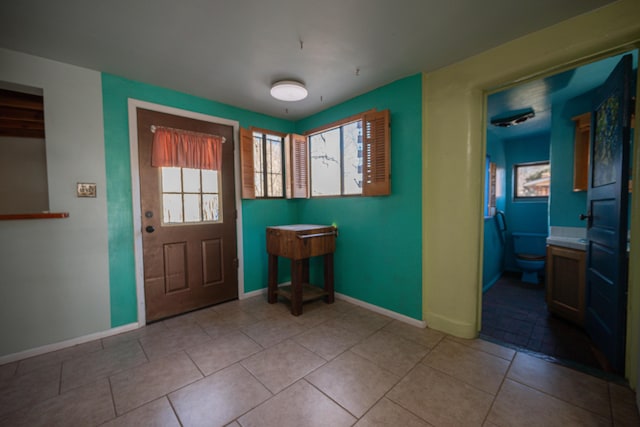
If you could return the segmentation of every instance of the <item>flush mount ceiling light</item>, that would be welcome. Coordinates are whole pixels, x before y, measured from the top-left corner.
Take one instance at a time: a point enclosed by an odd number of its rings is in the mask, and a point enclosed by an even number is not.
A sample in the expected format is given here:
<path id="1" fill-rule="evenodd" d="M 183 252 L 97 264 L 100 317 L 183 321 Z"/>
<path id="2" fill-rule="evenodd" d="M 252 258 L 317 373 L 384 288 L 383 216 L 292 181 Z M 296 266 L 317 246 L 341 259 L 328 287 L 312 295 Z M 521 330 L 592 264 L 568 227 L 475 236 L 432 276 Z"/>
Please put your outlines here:
<path id="1" fill-rule="evenodd" d="M 297 81 L 289 80 L 283 80 L 277 82 L 272 85 L 270 93 L 272 97 L 279 100 L 286 101 L 298 101 L 306 98 L 308 94 L 307 90 L 303 84 Z"/>
<path id="2" fill-rule="evenodd" d="M 535 112 L 531 109 L 518 112 L 507 117 L 495 118 L 491 120 L 491 125 L 499 127 L 509 127 L 521 124 L 530 119 L 535 117 Z"/>

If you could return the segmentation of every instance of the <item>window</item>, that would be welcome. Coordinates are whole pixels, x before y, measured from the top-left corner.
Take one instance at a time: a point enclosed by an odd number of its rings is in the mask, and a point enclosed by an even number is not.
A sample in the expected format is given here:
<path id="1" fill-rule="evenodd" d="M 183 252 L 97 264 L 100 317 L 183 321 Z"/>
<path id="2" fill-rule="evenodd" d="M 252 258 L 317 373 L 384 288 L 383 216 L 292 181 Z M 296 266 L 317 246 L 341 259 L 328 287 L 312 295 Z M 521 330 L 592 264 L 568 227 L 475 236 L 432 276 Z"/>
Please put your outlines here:
<path id="1" fill-rule="evenodd" d="M 242 198 L 247 199 L 276 197 L 299 198 L 351 195 L 373 196 L 390 194 L 390 114 L 388 110 L 380 111 L 372 110 L 308 132 L 306 136 L 293 134 L 286 135 L 275 132 L 240 128 Z"/>
<path id="2" fill-rule="evenodd" d="M 310 155 L 311 197 L 357 195 L 383 195 L 390 194 L 390 150 L 389 111 L 385 110 L 380 112 L 371 111 L 311 132 L 308 136 Z"/>
<path id="3" fill-rule="evenodd" d="M 161 167 L 162 198 L 163 208 L 163 224 L 170 224 L 195 223 L 202 222 L 220 222 L 220 200 L 218 171 L 211 170 L 174 167 Z"/>
<path id="4" fill-rule="evenodd" d="M 242 174 L 243 182 L 243 198 L 279 198 L 284 197 L 284 139 L 282 135 L 267 133 L 260 131 L 252 131 L 241 128 L 241 150 L 243 170 Z"/>
<path id="5" fill-rule="evenodd" d="M 549 196 L 550 180 L 550 165 L 548 161 L 543 162 L 539 162 L 514 165 L 514 199 L 520 199 L 544 198 Z"/>
<path id="6" fill-rule="evenodd" d="M 353 195 L 362 194 L 362 121 L 358 120 L 332 129 L 309 136 L 311 180 L 311 196 L 319 196 Z"/>

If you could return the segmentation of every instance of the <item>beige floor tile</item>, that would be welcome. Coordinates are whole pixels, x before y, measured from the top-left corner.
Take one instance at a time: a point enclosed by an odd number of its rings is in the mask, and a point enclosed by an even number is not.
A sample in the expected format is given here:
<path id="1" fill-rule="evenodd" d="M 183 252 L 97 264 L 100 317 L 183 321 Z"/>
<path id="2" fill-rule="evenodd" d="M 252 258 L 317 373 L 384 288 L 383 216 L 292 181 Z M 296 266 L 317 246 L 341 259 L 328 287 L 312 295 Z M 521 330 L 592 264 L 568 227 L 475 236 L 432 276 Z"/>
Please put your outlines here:
<path id="1" fill-rule="evenodd" d="M 63 349 L 22 360 L 18 363 L 17 373 L 22 374 L 28 372 L 47 366 L 57 365 L 63 362 L 87 353 L 102 350 L 102 345 L 99 339 L 91 342 L 81 344 Z"/>
<path id="2" fill-rule="evenodd" d="M 640 417 L 636 402 L 636 393 L 627 387 L 612 383 L 609 383 L 609 387 L 611 407 L 615 427 L 640 426 Z"/>
<path id="3" fill-rule="evenodd" d="M 506 379 L 486 420 L 499 426 L 548 427 L 563 427 L 574 426 L 578 427 L 599 426 L 611 426 L 611 421 L 593 413 L 511 380 Z"/>
<path id="4" fill-rule="evenodd" d="M 361 336 L 346 329 L 336 327 L 332 327 L 324 324 L 315 327 L 293 338 L 297 342 L 327 360 L 331 360 L 357 343 L 361 340 Z"/>
<path id="5" fill-rule="evenodd" d="M 415 366 L 429 351 L 426 347 L 405 339 L 399 336 L 383 331 L 378 331 L 355 346 L 351 348 L 351 351 L 375 363 L 379 366 L 394 373 L 399 376 L 403 376 Z"/>
<path id="6" fill-rule="evenodd" d="M 222 426 L 231 422 L 239 416 L 255 407 L 272 396 L 270 392 L 240 365 L 236 364 L 215 373 L 180 390 L 169 394 L 169 398 L 174 407 L 182 425 L 187 426 Z"/>
<path id="7" fill-rule="evenodd" d="M 105 349 L 112 346 L 121 344 L 121 343 L 129 341 L 137 340 L 144 337 L 150 337 L 156 335 L 161 335 L 167 332 L 167 326 L 162 322 L 157 322 L 131 331 L 108 337 L 102 339 L 102 344 Z"/>
<path id="8" fill-rule="evenodd" d="M 339 327 L 354 332 L 362 337 L 366 337 L 379 330 L 391 323 L 391 319 L 372 312 L 368 314 L 345 313 L 341 316 L 331 319 L 324 323 L 326 326 Z"/>
<path id="9" fill-rule="evenodd" d="M 399 380 L 398 376 L 380 368 L 373 363 L 352 352 L 347 351 L 332 361 L 308 375 L 306 379 L 354 415 L 359 418 L 370 408 Z"/>
<path id="10" fill-rule="evenodd" d="M 605 417 L 610 418 L 609 393 L 607 383 L 601 379 L 531 356 L 518 352 L 507 376 L 512 379 L 582 408 L 599 414 Z"/>
<path id="11" fill-rule="evenodd" d="M 243 427 L 331 427 L 351 426 L 357 419 L 305 381 L 301 380 L 282 392 L 246 414 L 238 420 Z"/>
<path id="12" fill-rule="evenodd" d="M 270 347 L 278 343 L 305 331 L 305 328 L 292 320 L 280 318 L 270 318 L 242 328 L 242 331 L 265 348 Z"/>
<path id="13" fill-rule="evenodd" d="M 447 336 L 446 339 L 454 341 L 468 346 L 477 350 L 483 351 L 485 352 L 504 359 L 510 361 L 515 357 L 516 351 L 512 349 L 478 338 L 474 339 L 465 339 L 451 336 Z"/>
<path id="14" fill-rule="evenodd" d="M 107 378 L 94 383 L 80 387 L 40 403 L 32 407 L 26 408 L 12 414 L 6 419 L 2 421 L 2 425 L 15 427 L 24 426 L 34 427 L 39 426 L 47 427 L 58 426 L 88 426 L 97 426 L 115 417 L 113 403 Z"/>
<path id="15" fill-rule="evenodd" d="M 363 417 L 360 420 L 354 427 L 429 427 L 430 425 L 415 415 L 387 399 L 383 398 Z"/>
<path id="16" fill-rule="evenodd" d="M 204 374 L 207 375 L 220 370 L 263 350 L 263 348 L 244 334 L 238 331 L 235 331 L 199 346 L 192 348 L 186 351 L 192 359 Z"/>
<path id="17" fill-rule="evenodd" d="M 242 365 L 248 370 L 263 384 L 274 394 L 279 392 L 322 365 L 326 363 L 324 359 L 291 340 L 286 340 L 260 353 L 256 354 L 241 362 Z"/>
<path id="18" fill-rule="evenodd" d="M 16 375 L 0 381 L 0 418 L 6 414 L 26 406 L 30 406 L 58 395 L 59 391 L 61 365 L 54 365 L 45 367 L 20 375 Z"/>
<path id="19" fill-rule="evenodd" d="M 168 328 L 166 332 L 162 334 L 157 334 L 140 338 L 140 342 L 147 357 L 151 360 L 157 359 L 178 351 L 184 350 L 211 342 L 211 337 L 197 324 L 190 325 L 172 328 Z"/>
<path id="20" fill-rule="evenodd" d="M 419 364 L 411 371 L 388 393 L 386 397 L 415 414 L 427 422 L 436 426 L 477 426 L 481 425 L 489 410 L 493 400 L 493 396 L 451 376 L 422 364 Z"/>
<path id="21" fill-rule="evenodd" d="M 169 402 L 165 396 L 159 399 L 144 405 L 139 408 L 127 413 L 104 424 L 103 427 L 127 427 L 131 426 L 142 427 L 180 427 L 180 424 Z"/>
<path id="22" fill-rule="evenodd" d="M 509 367 L 509 362 L 503 359 L 458 343 L 450 340 L 444 339 L 424 358 L 423 363 L 433 368 L 446 373 L 479 389 L 492 394 L 496 394 L 502 382 Z"/>
<path id="23" fill-rule="evenodd" d="M 140 345 L 137 341 L 129 341 L 107 348 L 107 349 L 94 352 L 63 362 L 62 369 L 61 392 L 63 393 L 71 389 L 94 381 L 100 378 L 106 377 L 117 372 L 131 368 L 148 361 Z"/>
<path id="24" fill-rule="evenodd" d="M 202 374 L 185 352 L 178 352 L 165 357 L 113 375 L 110 379 L 117 413 L 122 414 L 160 397 L 168 393 L 202 378 Z"/>
<path id="25" fill-rule="evenodd" d="M 341 316 L 342 314 L 332 308 L 333 304 L 328 304 L 321 300 L 305 303 L 303 310 L 303 314 L 299 316 L 294 316 L 293 319 L 296 323 L 308 328 L 314 327 Z"/>
<path id="26" fill-rule="evenodd" d="M 420 328 L 400 321 L 394 320 L 382 329 L 382 330 L 402 337 L 409 340 L 414 341 L 429 348 L 435 347 L 445 336 L 443 333 L 429 328 Z"/>

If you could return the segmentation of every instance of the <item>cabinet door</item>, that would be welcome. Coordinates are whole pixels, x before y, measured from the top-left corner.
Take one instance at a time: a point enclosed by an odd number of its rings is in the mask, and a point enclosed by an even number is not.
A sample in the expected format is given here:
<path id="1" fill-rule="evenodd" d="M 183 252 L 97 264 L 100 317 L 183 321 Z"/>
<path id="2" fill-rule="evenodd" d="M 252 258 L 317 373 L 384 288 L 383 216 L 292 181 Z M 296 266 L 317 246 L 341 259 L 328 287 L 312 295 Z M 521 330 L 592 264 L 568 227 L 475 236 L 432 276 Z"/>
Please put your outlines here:
<path id="1" fill-rule="evenodd" d="M 585 252 L 578 250 L 553 246 L 547 246 L 547 291 L 546 295 L 548 310 L 557 315 L 579 325 L 584 325 L 585 302 Z"/>

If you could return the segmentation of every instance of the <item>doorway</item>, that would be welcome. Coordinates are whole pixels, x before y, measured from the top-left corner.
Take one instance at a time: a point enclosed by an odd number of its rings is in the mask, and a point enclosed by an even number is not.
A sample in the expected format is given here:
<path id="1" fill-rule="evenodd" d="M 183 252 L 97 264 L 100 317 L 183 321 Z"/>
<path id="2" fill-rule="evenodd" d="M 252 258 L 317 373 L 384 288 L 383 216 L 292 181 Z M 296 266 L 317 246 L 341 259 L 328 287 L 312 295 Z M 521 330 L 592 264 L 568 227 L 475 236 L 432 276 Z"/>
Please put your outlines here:
<path id="1" fill-rule="evenodd" d="M 606 366 L 598 353 L 592 351 L 592 344 L 581 322 L 558 313 L 551 314 L 547 307 L 549 278 L 545 276 L 546 268 L 539 273 L 539 284 L 522 282 L 522 270 L 517 262 L 513 233 L 538 233 L 560 238 L 553 243 L 572 245 L 566 252 L 572 252 L 570 262 L 562 264 L 563 268 L 574 265 L 580 272 L 580 249 L 584 257 L 587 242 L 585 225 L 578 217 L 586 212 L 587 192 L 575 185 L 573 172 L 577 169 L 574 148 L 578 115 L 590 111 L 595 91 L 604 81 L 622 54 L 555 75 L 533 81 L 490 95 L 487 99 L 487 165 L 494 164 L 497 193 L 491 206 L 491 197 L 485 197 L 483 289 L 481 336 L 579 365 L 601 369 Z M 513 173 L 517 163 L 545 161 L 551 162 L 550 196 L 525 200 L 517 198 Z M 511 126 L 492 126 L 491 121 L 502 123 L 511 122 Z M 633 54 L 634 66 L 637 70 L 637 49 Z M 491 215 L 494 211 L 504 212 L 504 217 Z M 543 177 L 535 177 L 537 186 Z M 490 196 L 492 190 L 488 187 L 484 190 Z M 581 296 L 576 294 L 576 306 Z"/>
<path id="2" fill-rule="evenodd" d="M 213 297 L 205 302 L 187 303 L 180 301 L 176 312 L 185 311 L 231 299 L 243 297 L 243 281 L 242 211 L 239 195 L 237 191 L 239 180 L 239 163 L 238 150 L 233 150 L 233 144 L 239 128 L 238 122 L 221 118 L 137 100 L 129 99 L 129 121 L 134 233 L 134 243 L 136 263 L 136 281 L 138 308 L 138 324 L 143 325 L 155 319 L 173 315 L 174 312 L 165 311 L 157 317 L 155 313 L 147 317 L 146 301 L 148 293 L 145 289 L 145 267 L 143 233 L 154 236 L 158 224 L 146 224 L 149 214 L 144 215 L 148 210 L 143 211 L 143 192 L 141 188 L 139 156 L 139 132 L 145 131 L 146 125 L 138 126 L 138 110 L 142 109 L 170 120 L 164 126 L 180 128 L 179 124 L 170 121 L 187 119 L 204 127 L 195 131 L 206 133 L 226 132 L 224 160 L 227 166 L 218 179 L 220 184 L 219 218 L 207 218 L 214 221 L 204 221 L 220 225 L 225 222 L 233 224 L 232 230 L 224 232 L 219 236 L 204 236 L 193 249 L 188 249 L 189 243 L 184 239 L 173 238 L 158 251 L 157 256 L 165 260 L 168 254 L 179 260 L 184 260 L 187 253 L 186 261 L 162 267 L 162 274 L 171 276 L 169 281 L 164 280 L 163 291 L 173 296 L 191 293 L 184 284 L 191 277 L 197 277 L 202 288 L 208 288 L 205 293 L 214 293 Z M 190 228 L 195 224 L 164 224 L 160 226 L 178 230 L 183 227 Z M 167 222 L 164 207 L 159 214 L 152 210 L 151 215 L 161 222 Z M 195 252 L 197 257 L 195 271 L 189 265 L 190 252 Z M 231 249 L 232 256 L 221 255 L 225 246 Z M 156 185 L 161 186 L 162 177 L 157 170 Z M 204 189 L 208 196 L 215 196 L 216 190 Z M 155 229 L 150 233 L 146 230 L 149 225 Z M 156 193 L 158 198 L 163 198 L 162 193 Z M 179 254 L 181 246 L 183 256 L 174 256 Z M 185 268 L 174 268 L 182 264 Z M 181 296 L 177 299 L 190 299 Z M 209 263 L 203 261 L 220 261 Z"/>

